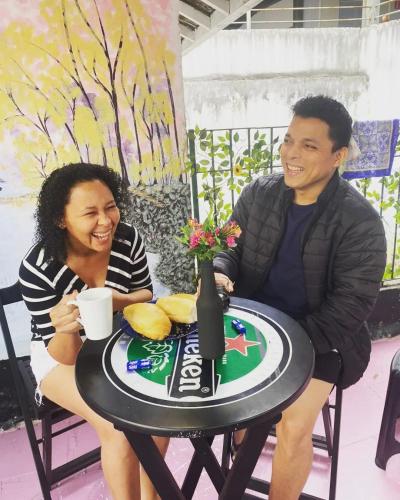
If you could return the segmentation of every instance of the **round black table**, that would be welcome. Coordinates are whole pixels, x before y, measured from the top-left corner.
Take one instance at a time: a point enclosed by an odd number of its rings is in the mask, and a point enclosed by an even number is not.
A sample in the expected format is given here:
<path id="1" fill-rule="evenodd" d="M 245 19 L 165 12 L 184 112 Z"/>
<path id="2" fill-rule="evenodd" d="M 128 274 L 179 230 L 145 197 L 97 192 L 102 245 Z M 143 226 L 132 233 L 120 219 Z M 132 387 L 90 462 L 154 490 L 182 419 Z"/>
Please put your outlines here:
<path id="1" fill-rule="evenodd" d="M 241 498 L 272 425 L 279 419 L 279 414 L 300 396 L 313 374 L 314 354 L 310 339 L 298 323 L 276 309 L 245 299 L 232 298 L 229 310 L 225 315 L 226 354 L 217 361 L 203 360 L 198 353 L 198 338 L 196 332 L 179 340 L 155 342 L 132 339 L 119 329 L 109 338 L 102 341 L 86 341 L 79 354 L 76 365 L 76 379 L 79 392 L 89 406 L 124 432 L 162 498 L 169 499 L 191 498 L 203 467 L 205 467 L 221 498 Z M 153 442 L 151 435 L 190 438 L 196 451 L 181 491 Z M 211 449 L 212 436 L 247 427 L 246 437 L 226 478 Z M 125 361 L 144 357 L 152 359 L 154 367 L 148 372 L 128 373 Z M 231 318 L 239 318 L 248 330 L 244 336 L 238 334 L 231 326 Z"/>

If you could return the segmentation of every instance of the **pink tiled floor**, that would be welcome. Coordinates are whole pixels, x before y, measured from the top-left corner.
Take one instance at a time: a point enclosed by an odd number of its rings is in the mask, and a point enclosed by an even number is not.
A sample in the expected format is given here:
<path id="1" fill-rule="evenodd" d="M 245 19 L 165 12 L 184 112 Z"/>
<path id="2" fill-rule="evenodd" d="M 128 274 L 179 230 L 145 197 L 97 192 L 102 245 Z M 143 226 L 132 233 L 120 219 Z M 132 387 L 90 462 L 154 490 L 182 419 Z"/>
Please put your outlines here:
<path id="1" fill-rule="evenodd" d="M 374 460 L 391 359 L 400 346 L 400 336 L 393 339 L 374 342 L 371 363 L 363 379 L 355 386 L 344 392 L 337 494 L 337 500 L 398 500 L 400 496 L 400 455 L 396 455 L 389 461 L 387 470 L 383 471 L 375 466 Z M 0 500 L 37 500 L 41 498 L 40 490 L 26 436 L 24 428 L 0 434 Z M 96 464 L 84 472 L 79 473 L 60 484 L 52 493 L 53 500 L 90 500 L 111 499 L 101 471 L 100 464 Z M 86 425 L 71 432 L 69 439 L 62 438 L 55 451 L 57 460 L 72 457 L 78 451 L 88 449 L 96 445 L 96 438 Z M 308 493 L 326 497 L 328 489 L 329 461 L 322 450 L 315 455 L 313 468 L 305 489 Z M 191 454 L 191 443 L 183 439 L 173 439 L 167 455 L 167 461 L 178 481 L 182 482 Z M 217 495 L 208 478 L 203 475 L 198 486 L 194 499 L 199 500 L 205 499 L 210 500 L 217 499 Z M 258 476 L 269 477 L 273 443 L 268 443 L 257 465 L 256 470 Z M 215 448 L 219 454 L 221 447 L 221 438 L 215 441 Z"/>

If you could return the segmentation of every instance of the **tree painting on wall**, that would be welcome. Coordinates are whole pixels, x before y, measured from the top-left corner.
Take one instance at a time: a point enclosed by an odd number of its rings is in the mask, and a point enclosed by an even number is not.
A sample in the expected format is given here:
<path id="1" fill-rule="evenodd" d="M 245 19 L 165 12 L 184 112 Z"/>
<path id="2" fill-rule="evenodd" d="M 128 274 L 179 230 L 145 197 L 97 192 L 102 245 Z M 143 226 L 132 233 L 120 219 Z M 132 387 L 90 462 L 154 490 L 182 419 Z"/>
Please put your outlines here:
<path id="1" fill-rule="evenodd" d="M 82 161 L 107 165 L 120 173 L 131 194 L 128 221 L 136 226 L 144 239 L 156 287 L 183 290 L 190 286 L 193 267 L 181 250 L 175 236 L 190 214 L 190 188 L 186 181 L 184 156 L 186 147 L 177 2 L 173 0 L 0 0 L 0 220 L 3 239 L 0 249 L 0 286 L 12 284 L 17 277 L 19 264 L 32 242 L 33 232 L 32 215 L 41 184 L 52 171 L 67 163 Z"/>
<path id="2" fill-rule="evenodd" d="M 44 178 L 53 170 L 69 162 L 85 161 L 107 165 L 119 171 L 126 184 L 132 186 L 163 185 L 182 180 L 185 142 L 177 29 L 171 31 L 173 0 L 44 0 L 33 2 L 0 0 L 8 14 L 0 22 L 0 142 L 7 151 L 7 157 L 11 163 L 0 165 L 0 169 L 18 169 L 22 183 L 31 190 L 37 191 Z"/>

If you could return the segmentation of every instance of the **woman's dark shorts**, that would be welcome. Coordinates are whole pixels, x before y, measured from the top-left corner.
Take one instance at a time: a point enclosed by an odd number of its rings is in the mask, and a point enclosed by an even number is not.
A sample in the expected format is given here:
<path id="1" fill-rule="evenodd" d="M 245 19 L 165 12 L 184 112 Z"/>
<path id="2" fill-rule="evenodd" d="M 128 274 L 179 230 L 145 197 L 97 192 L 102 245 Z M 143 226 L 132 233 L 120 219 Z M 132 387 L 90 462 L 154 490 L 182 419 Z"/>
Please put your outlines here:
<path id="1" fill-rule="evenodd" d="M 315 357 L 315 364 L 313 378 L 314 378 L 330 383 L 336 384 L 338 380 L 340 374 L 341 368 L 341 358 L 339 354 L 334 351 L 324 354 L 317 354 Z"/>

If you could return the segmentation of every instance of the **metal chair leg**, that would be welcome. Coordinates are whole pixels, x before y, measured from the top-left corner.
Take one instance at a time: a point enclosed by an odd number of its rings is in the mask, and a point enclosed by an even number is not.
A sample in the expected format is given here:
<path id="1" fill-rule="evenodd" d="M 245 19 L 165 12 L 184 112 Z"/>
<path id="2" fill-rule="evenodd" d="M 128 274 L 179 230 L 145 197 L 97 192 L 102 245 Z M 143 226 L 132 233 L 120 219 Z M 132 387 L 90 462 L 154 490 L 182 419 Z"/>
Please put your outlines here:
<path id="1" fill-rule="evenodd" d="M 25 399 L 21 395 L 22 393 L 20 388 L 17 392 L 17 397 L 25 424 L 26 429 L 38 477 L 42 493 L 44 500 L 51 500 L 50 489 L 50 485 L 43 464 L 42 458 L 38 444 L 36 435 L 32 420 L 30 415 L 29 408 Z M 19 372 L 14 372 L 14 380 L 18 386 L 21 382 L 20 376 Z"/>
<path id="2" fill-rule="evenodd" d="M 328 454 L 331 458 L 332 457 L 333 449 L 333 439 L 332 424 L 330 410 L 331 407 L 329 403 L 329 397 L 327 401 L 325 404 L 322 409 L 322 413 L 324 428 L 325 435 L 326 439 L 326 443 Z"/>
<path id="3" fill-rule="evenodd" d="M 333 451 L 331 465 L 330 483 L 329 492 L 329 500 L 335 500 L 336 496 L 337 476 L 338 465 L 339 451 L 340 429 L 341 419 L 342 397 L 342 389 L 336 387 L 335 410 L 334 422 L 333 441 Z"/>
<path id="4" fill-rule="evenodd" d="M 233 436 L 233 432 L 229 432 L 225 434 L 224 434 L 222 455 L 221 466 L 221 468 L 226 476 L 229 470 L 230 462 L 231 445 Z"/>
<path id="5" fill-rule="evenodd" d="M 47 479 L 50 484 L 52 484 L 52 429 L 51 416 L 47 414 L 42 420 L 42 449 L 43 461 Z"/>
<path id="6" fill-rule="evenodd" d="M 50 492 L 50 485 L 47 479 L 40 452 L 39 448 L 37 444 L 35 431 L 32 422 L 31 418 L 24 418 L 26 428 L 33 457 L 42 493 L 44 500 L 52 500 Z"/>

